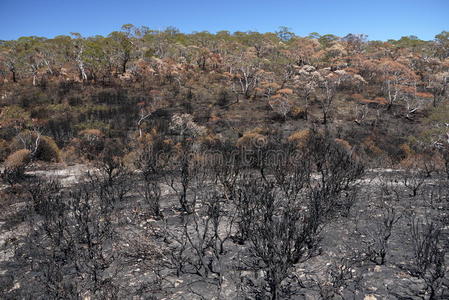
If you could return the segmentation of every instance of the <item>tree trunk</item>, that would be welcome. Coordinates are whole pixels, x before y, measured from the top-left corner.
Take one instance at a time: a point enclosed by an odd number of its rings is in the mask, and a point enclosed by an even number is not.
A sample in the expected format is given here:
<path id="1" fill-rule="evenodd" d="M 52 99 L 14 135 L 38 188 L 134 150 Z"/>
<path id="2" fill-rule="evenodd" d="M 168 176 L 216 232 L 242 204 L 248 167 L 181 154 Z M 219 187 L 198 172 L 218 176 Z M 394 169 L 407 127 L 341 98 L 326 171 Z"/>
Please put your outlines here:
<path id="1" fill-rule="evenodd" d="M 327 112 L 323 111 L 323 124 L 327 124 L 328 119 L 327 114 Z"/>
<path id="2" fill-rule="evenodd" d="M 126 67 L 127 61 L 125 60 L 122 65 L 122 74 L 125 74 L 126 72 Z"/>
<path id="3" fill-rule="evenodd" d="M 13 68 L 10 70 L 12 74 L 12 79 L 15 84 L 17 82 L 17 78 L 16 73 L 14 68 Z"/>
<path id="4" fill-rule="evenodd" d="M 277 300 L 278 298 L 278 289 L 277 285 L 278 286 L 277 282 L 274 281 L 276 280 L 274 280 L 269 283 L 271 295 L 271 300 Z"/>
<path id="5" fill-rule="evenodd" d="M 86 75 L 83 63 L 81 60 L 78 60 L 78 66 L 80 73 L 80 79 L 84 81 L 88 80 L 87 79 L 87 75 Z"/>

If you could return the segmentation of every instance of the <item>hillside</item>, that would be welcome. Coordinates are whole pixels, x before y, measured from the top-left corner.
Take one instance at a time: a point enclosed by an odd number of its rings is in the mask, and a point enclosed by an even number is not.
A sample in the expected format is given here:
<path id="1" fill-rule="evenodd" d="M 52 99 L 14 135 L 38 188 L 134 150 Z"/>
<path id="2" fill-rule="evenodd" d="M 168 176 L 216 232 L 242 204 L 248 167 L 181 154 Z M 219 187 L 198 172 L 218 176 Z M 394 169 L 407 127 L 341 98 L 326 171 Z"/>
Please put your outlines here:
<path id="1" fill-rule="evenodd" d="M 128 24 L 106 36 L 84 37 L 77 33 L 52 38 L 28 37 L 0 42 L 0 299 L 448 299 L 449 291 L 449 32 L 444 31 L 429 42 L 410 36 L 388 41 L 370 41 L 363 34 L 297 36 L 285 27 L 274 33 L 244 32 L 198 32 L 187 34 L 171 27 L 161 32 Z"/>

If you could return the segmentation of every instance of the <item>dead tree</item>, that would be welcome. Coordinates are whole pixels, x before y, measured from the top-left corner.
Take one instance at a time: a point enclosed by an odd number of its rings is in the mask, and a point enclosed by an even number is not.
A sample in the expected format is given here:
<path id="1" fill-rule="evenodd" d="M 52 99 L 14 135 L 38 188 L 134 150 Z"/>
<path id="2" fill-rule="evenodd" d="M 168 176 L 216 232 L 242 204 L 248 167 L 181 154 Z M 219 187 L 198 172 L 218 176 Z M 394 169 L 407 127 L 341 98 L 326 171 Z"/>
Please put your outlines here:
<path id="1" fill-rule="evenodd" d="M 38 268 L 37 270 L 43 270 L 38 277 L 44 288 L 41 292 L 58 297 L 62 296 L 70 298 L 90 295 L 102 299 L 114 299 L 118 292 L 114 280 L 114 270 L 113 265 L 117 257 L 113 250 L 114 232 L 112 218 L 113 207 L 110 201 L 97 196 L 103 193 L 91 189 L 95 185 L 85 184 L 67 193 L 61 193 L 51 183 L 39 185 L 43 190 L 39 191 L 34 186 L 30 191 L 32 196 L 33 206 L 39 212 L 39 216 L 31 216 L 30 223 L 33 229 L 28 239 L 29 254 Z M 102 189 L 101 185 L 96 189 Z"/>
<path id="2" fill-rule="evenodd" d="M 227 267 L 223 262 L 223 255 L 226 253 L 224 244 L 230 238 L 233 227 L 233 216 L 225 214 L 223 205 L 224 199 L 220 197 L 218 193 L 212 191 L 210 195 L 201 195 L 202 203 L 192 207 L 191 213 L 186 215 L 182 215 L 181 226 L 176 230 L 165 230 L 165 241 L 169 250 L 166 253 L 167 261 L 166 267 L 175 271 L 175 275 L 179 277 L 186 274 L 195 275 L 193 282 L 199 277 L 201 281 L 211 286 L 211 288 L 217 289 L 218 296 L 221 292 L 224 275 L 227 271 Z M 190 286 L 191 281 L 187 279 L 186 284 L 189 288 L 190 292 L 197 294 L 193 286 Z"/>
<path id="3" fill-rule="evenodd" d="M 419 169 L 407 168 L 401 175 L 401 180 L 405 187 L 409 189 L 412 192 L 408 195 L 411 197 L 415 197 L 417 196 L 420 189 L 423 185 L 425 182 L 426 176 Z"/>
<path id="4" fill-rule="evenodd" d="M 429 299 L 443 299 L 441 297 L 447 287 L 444 287 L 443 281 L 446 274 L 447 265 L 445 261 L 445 256 L 448 250 L 443 243 L 442 236 L 442 228 L 433 221 L 429 220 L 425 223 L 421 220 L 415 217 L 411 217 L 411 237 L 413 245 L 413 251 L 414 255 L 413 260 L 414 264 L 409 269 L 412 275 L 421 278 L 425 283 L 429 295 Z"/>
<path id="5" fill-rule="evenodd" d="M 343 290 L 350 291 L 355 295 L 356 293 L 354 285 L 362 278 L 357 278 L 356 275 L 355 268 L 360 264 L 361 260 L 358 254 L 353 253 L 348 257 L 344 257 L 337 260 L 331 263 L 327 269 L 325 273 L 325 280 L 318 278 L 314 280 L 316 285 L 318 286 L 320 296 L 324 299 L 332 299 L 339 298 L 343 297 L 342 292 Z"/>
<path id="6" fill-rule="evenodd" d="M 310 221 L 308 212 L 297 203 L 283 200 L 276 197 L 275 189 L 273 184 L 268 184 L 263 181 L 255 182 L 251 185 L 256 188 L 248 188 L 244 191 L 246 198 L 250 203 L 249 207 L 252 217 L 245 226 L 248 226 L 248 239 L 250 242 L 249 249 L 252 259 L 249 263 L 255 270 L 263 270 L 265 275 L 266 290 L 269 294 L 271 299 L 278 299 L 281 295 L 281 285 L 288 275 L 293 264 L 306 260 L 314 254 L 319 241 L 317 232 L 312 230 L 314 226 L 310 226 Z"/>
<path id="7" fill-rule="evenodd" d="M 384 265 L 386 261 L 386 256 L 388 252 L 389 246 L 388 242 L 391 236 L 394 225 L 398 222 L 402 215 L 398 215 L 396 209 L 390 205 L 386 204 L 381 208 L 382 210 L 380 218 L 375 220 L 375 227 L 367 234 L 370 236 L 370 240 L 363 242 L 367 245 L 366 253 L 369 260 L 377 265 Z"/>
<path id="8" fill-rule="evenodd" d="M 330 137 L 317 134 L 312 134 L 307 143 L 307 156 L 311 160 L 313 170 L 317 174 L 316 179 L 312 181 L 311 205 L 314 209 L 315 213 L 320 213 L 315 217 L 319 218 L 319 223 L 324 222 L 325 220 L 336 216 L 342 212 L 346 213 L 355 200 L 354 195 L 357 191 L 356 180 L 360 178 L 364 172 L 364 168 L 362 164 L 353 158 L 350 152 L 333 141 Z"/>
<path id="9" fill-rule="evenodd" d="M 205 166 L 205 162 L 201 154 L 193 150 L 191 142 L 187 140 L 182 140 L 180 147 L 176 152 L 169 153 L 170 157 L 170 162 L 163 172 L 165 181 L 177 195 L 179 200 L 180 208 L 184 213 L 193 213 L 193 208 L 198 200 L 200 190 L 204 188 L 209 175 L 208 170 Z"/>

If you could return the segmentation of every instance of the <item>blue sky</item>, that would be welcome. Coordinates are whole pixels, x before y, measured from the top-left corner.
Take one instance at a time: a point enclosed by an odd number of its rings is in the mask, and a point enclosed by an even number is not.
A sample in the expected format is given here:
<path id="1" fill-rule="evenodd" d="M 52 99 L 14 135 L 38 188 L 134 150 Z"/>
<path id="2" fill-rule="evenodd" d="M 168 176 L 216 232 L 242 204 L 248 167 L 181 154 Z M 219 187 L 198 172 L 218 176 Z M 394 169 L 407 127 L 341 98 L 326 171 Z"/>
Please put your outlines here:
<path id="1" fill-rule="evenodd" d="M 0 0 L 0 40 L 16 39 L 21 36 L 35 35 L 48 37 L 75 32 L 88 36 L 99 34 L 106 35 L 112 31 L 119 30 L 122 24 L 131 23 L 137 26 L 145 25 L 153 29 L 162 29 L 168 26 L 174 26 L 185 32 L 208 30 L 213 33 L 220 30 L 239 31 L 249 30 L 262 32 L 275 31 L 280 26 L 290 27 L 297 34 L 303 36 L 311 32 L 330 33 L 343 36 L 349 33 L 366 33 L 370 40 L 386 40 L 392 38 L 396 39 L 406 35 L 415 35 L 422 39 L 431 40 L 437 34 L 444 30 L 449 30 L 449 0 L 283 0 L 242 0 L 238 1 L 232 0 L 210 1 L 202 0 L 157 0 L 99 0 Z"/>

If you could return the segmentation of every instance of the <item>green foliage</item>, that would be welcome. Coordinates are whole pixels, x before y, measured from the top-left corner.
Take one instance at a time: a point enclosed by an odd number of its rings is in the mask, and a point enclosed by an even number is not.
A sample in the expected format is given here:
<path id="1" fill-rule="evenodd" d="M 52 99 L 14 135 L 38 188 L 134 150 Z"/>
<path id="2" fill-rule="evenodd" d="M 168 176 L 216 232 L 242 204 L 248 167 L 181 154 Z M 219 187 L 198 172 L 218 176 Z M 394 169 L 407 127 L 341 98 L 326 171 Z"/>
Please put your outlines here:
<path id="1" fill-rule="evenodd" d="M 68 112 L 72 110 L 73 110 L 70 105 L 65 104 L 63 103 L 59 103 L 61 104 L 56 104 L 46 105 L 42 108 L 44 108 L 48 111 L 52 113 L 57 113 Z"/>
<path id="2" fill-rule="evenodd" d="M 13 140 L 11 144 L 11 149 L 25 149 L 30 150 L 33 156 L 32 158 L 38 160 L 49 162 L 59 162 L 61 158 L 59 148 L 55 142 L 51 137 L 41 135 L 34 131 L 24 130 L 17 135 Z"/>
<path id="3" fill-rule="evenodd" d="M 23 108 L 19 106 L 15 105 L 11 105 L 1 109 L 0 114 L 0 125 L 3 126 L 26 126 L 30 125 L 31 120 L 30 116 L 30 112 L 27 111 Z"/>
<path id="4" fill-rule="evenodd" d="M 171 116 L 189 112 L 198 124 L 213 132 L 226 131 L 228 135 L 236 138 L 251 127 L 279 126 L 279 121 L 268 117 L 269 105 L 277 103 L 271 98 L 282 97 L 292 110 L 282 114 L 288 117 L 286 127 L 293 131 L 313 124 L 323 108 L 321 101 L 326 93 L 335 94 L 334 121 L 344 127 L 351 127 L 349 120 L 355 119 L 347 113 L 352 103 L 343 102 L 361 102 L 352 110 L 356 115 L 356 122 L 365 137 L 380 131 L 380 127 L 398 129 L 402 138 L 409 134 L 402 131 L 401 120 L 391 121 L 392 114 L 401 115 L 407 110 L 408 116 L 414 120 L 412 136 L 432 141 L 444 139 L 446 117 L 442 111 L 431 112 L 425 123 L 420 123 L 430 105 L 416 96 L 431 92 L 443 103 L 447 97 L 446 76 L 449 67 L 444 59 L 448 50 L 449 33 L 444 31 L 436 36 L 434 41 L 423 41 L 415 36 L 405 36 L 398 40 L 366 42 L 366 36 L 359 34 L 349 34 L 344 37 L 314 32 L 303 38 L 295 35 L 287 26 L 273 32 L 237 31 L 233 33 L 222 31 L 215 33 L 201 31 L 187 34 L 174 27 L 158 30 L 126 24 L 106 36 L 83 37 L 79 32 L 48 39 L 33 36 L 0 43 L 0 85 L 1 89 L 0 138 L 14 146 L 11 150 L 24 148 L 11 139 L 23 128 L 37 128 L 55 139 L 59 146 L 66 147 L 82 130 L 99 129 L 105 136 L 127 138 L 138 132 L 140 136 L 153 127 L 164 134 L 169 131 Z M 393 91 L 406 90 L 414 99 L 405 99 L 405 95 L 399 95 L 392 111 L 374 110 L 380 92 Z M 393 69 L 399 65 L 412 80 L 396 75 Z M 365 95 L 360 99 L 348 99 L 355 92 Z M 330 79 L 336 86 L 326 86 Z M 354 138 L 350 144 L 356 145 Z M 422 135 L 417 134 L 417 127 Z"/>
<path id="5" fill-rule="evenodd" d="M 422 121 L 425 126 L 418 136 L 415 138 L 413 138 L 414 142 L 419 144 L 430 145 L 441 142 L 447 140 L 448 127 L 446 125 L 449 120 L 449 107 L 446 105 L 441 105 L 440 107 L 434 108 L 430 111 L 428 116 Z"/>
<path id="6" fill-rule="evenodd" d="M 103 132 L 108 132 L 110 129 L 110 125 L 100 121 L 88 121 L 80 123 L 74 126 L 77 131 L 81 131 L 89 129 L 97 129 Z"/>
<path id="7" fill-rule="evenodd" d="M 47 136 L 42 136 L 40 139 L 38 148 L 34 156 L 37 160 L 40 160 L 48 162 L 60 162 L 61 158 L 60 149 L 52 138 Z"/>
<path id="8" fill-rule="evenodd" d="M 446 43 L 449 42 L 449 32 L 447 31 L 442 31 L 442 32 L 436 35 L 435 38 L 438 42 L 442 43 Z"/>
<path id="9" fill-rule="evenodd" d="M 318 40 L 321 45 L 323 48 L 327 48 L 331 47 L 334 43 L 334 42 L 338 41 L 339 38 L 336 36 L 332 34 L 326 34 L 324 35 L 319 37 Z"/>
<path id="10" fill-rule="evenodd" d="M 415 51 L 427 45 L 427 42 L 419 39 L 418 37 L 411 35 L 412 36 L 407 36 L 401 37 L 401 39 L 397 41 L 393 42 L 393 44 L 397 47 L 402 48 L 406 48 L 411 49 Z"/>
<path id="11" fill-rule="evenodd" d="M 318 39 L 322 36 L 317 32 L 311 32 L 313 33 L 309 33 L 309 36 L 308 34 L 307 38 L 314 39 Z"/>
<path id="12" fill-rule="evenodd" d="M 442 31 L 441 33 L 435 36 L 435 39 L 437 43 L 437 56 L 438 56 L 443 59 L 449 57 L 449 32 L 447 31 Z"/>
<path id="13" fill-rule="evenodd" d="M 284 26 L 280 26 L 278 30 L 277 32 L 276 30 L 276 35 L 283 41 L 288 41 L 294 37 L 295 37 L 295 35 L 291 30 L 291 28 Z"/>

